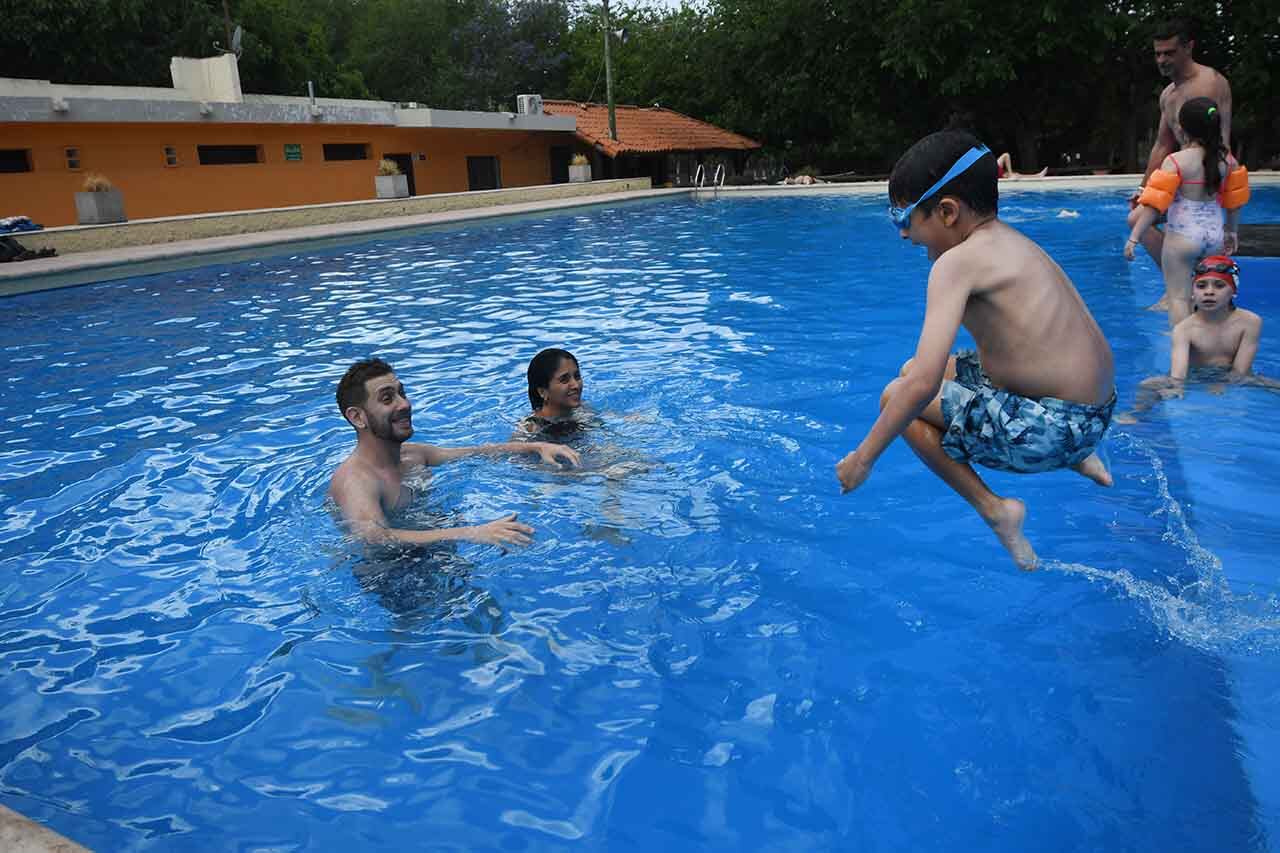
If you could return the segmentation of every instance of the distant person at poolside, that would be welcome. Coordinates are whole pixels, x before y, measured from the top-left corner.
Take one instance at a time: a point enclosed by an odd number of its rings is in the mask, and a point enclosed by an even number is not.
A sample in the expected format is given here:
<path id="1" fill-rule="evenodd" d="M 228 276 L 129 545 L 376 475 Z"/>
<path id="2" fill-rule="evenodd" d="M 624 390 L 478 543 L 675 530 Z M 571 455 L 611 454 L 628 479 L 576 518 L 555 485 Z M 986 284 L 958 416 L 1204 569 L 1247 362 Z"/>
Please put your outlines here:
<path id="1" fill-rule="evenodd" d="M 898 160 L 889 180 L 890 218 L 903 238 L 925 247 L 933 264 L 928 280 L 925 312 L 916 351 L 881 396 L 881 413 L 861 443 L 835 466 L 844 492 L 860 487 L 885 449 L 900 434 L 931 470 L 973 506 L 1022 569 L 1035 569 L 1038 558 L 1022 530 L 1027 507 L 1020 500 L 995 495 L 972 468 L 973 463 L 1022 474 L 1069 468 L 1106 487 L 1112 477 L 1095 451 L 1109 425 L 1115 402 L 1113 359 L 1109 344 L 1067 275 L 1036 243 L 998 219 L 997 165 L 989 150 L 968 133 L 946 130 L 921 139 Z M 974 336 L 978 350 L 949 355 L 961 324 Z"/>
<path id="2" fill-rule="evenodd" d="M 510 442 L 458 448 L 444 448 L 407 442 L 413 434 L 410 405 L 403 387 L 390 365 L 377 358 L 353 363 L 339 382 L 336 396 L 339 410 L 357 432 L 357 447 L 333 474 L 329 491 L 352 534 L 368 543 L 418 545 L 450 540 L 463 540 L 494 545 L 528 545 L 534 529 L 516 520 L 516 513 L 480 525 L 426 530 L 401 529 L 393 526 L 387 519 L 405 509 L 413 499 L 413 490 L 404 482 L 407 475 L 435 465 L 473 455 L 486 455 L 536 453 L 548 464 L 579 464 L 578 456 L 572 449 L 546 442 Z"/>
<path id="3" fill-rule="evenodd" d="M 1252 366 L 1259 346 L 1262 324 L 1261 316 L 1235 305 L 1239 282 L 1239 268 L 1229 256 L 1215 255 L 1203 259 L 1196 266 L 1192 290 L 1193 312 L 1173 329 L 1169 375 L 1147 378 L 1140 383 L 1134 410 L 1115 416 L 1118 423 L 1135 423 L 1138 415 L 1148 410 L 1161 400 L 1182 397 L 1187 380 L 1255 385 L 1280 391 L 1280 382 L 1252 374 Z"/>
<path id="4" fill-rule="evenodd" d="M 1159 96 L 1160 117 L 1155 140 L 1144 171 L 1143 184 L 1129 198 L 1131 210 L 1128 221 L 1130 228 L 1140 214 L 1139 198 L 1151 174 L 1159 169 L 1167 157 L 1188 144 L 1189 140 L 1178 118 L 1182 106 L 1193 97 L 1209 97 L 1218 107 L 1222 149 L 1229 151 L 1233 108 L 1230 85 L 1223 75 L 1211 67 L 1195 62 L 1192 56 L 1195 42 L 1185 21 L 1175 19 L 1158 23 L 1154 30 L 1154 56 L 1160 74 L 1171 80 Z M 1154 226 L 1143 234 L 1142 245 L 1158 266 L 1162 263 L 1163 233 Z M 1164 310 L 1163 299 L 1152 310 Z"/>
<path id="5" fill-rule="evenodd" d="M 1007 152 L 1003 152 L 996 158 L 997 168 L 997 177 L 1000 179 L 1011 179 L 1042 178 L 1047 175 L 1048 167 L 1044 168 L 1038 172 L 1033 174 L 1025 174 L 1014 171 L 1012 164 L 1011 155 Z"/>
<path id="6" fill-rule="evenodd" d="M 1210 98 L 1197 97 L 1185 102 L 1179 112 L 1179 123 L 1188 141 L 1181 149 L 1165 158 L 1160 169 L 1149 175 L 1135 216 L 1131 216 L 1131 232 L 1123 250 L 1127 260 L 1134 261 L 1136 248 L 1162 212 L 1168 217 L 1161 245 L 1161 267 L 1170 326 L 1176 326 L 1191 313 L 1191 284 L 1196 261 L 1210 253 L 1223 252 L 1230 254 L 1236 250 L 1240 209 L 1249 198 L 1247 171 L 1223 148 L 1220 127 L 1220 109 Z"/>

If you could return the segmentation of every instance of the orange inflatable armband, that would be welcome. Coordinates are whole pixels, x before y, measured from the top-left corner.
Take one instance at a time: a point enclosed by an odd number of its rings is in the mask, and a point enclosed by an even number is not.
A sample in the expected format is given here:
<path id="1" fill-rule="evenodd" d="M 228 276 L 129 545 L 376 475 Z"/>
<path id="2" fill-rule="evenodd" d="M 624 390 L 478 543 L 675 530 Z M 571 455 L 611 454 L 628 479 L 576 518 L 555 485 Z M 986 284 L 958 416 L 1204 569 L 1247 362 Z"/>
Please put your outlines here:
<path id="1" fill-rule="evenodd" d="M 1181 182 L 1179 175 L 1161 170 L 1155 170 L 1149 177 L 1138 199 L 1139 203 L 1153 208 L 1162 213 L 1168 209 Z"/>
<path id="2" fill-rule="evenodd" d="M 1221 207 L 1230 210 L 1237 209 L 1244 206 L 1250 199 L 1250 194 L 1247 170 L 1242 164 L 1228 174 L 1223 187 L 1219 195 L 1219 203 Z"/>

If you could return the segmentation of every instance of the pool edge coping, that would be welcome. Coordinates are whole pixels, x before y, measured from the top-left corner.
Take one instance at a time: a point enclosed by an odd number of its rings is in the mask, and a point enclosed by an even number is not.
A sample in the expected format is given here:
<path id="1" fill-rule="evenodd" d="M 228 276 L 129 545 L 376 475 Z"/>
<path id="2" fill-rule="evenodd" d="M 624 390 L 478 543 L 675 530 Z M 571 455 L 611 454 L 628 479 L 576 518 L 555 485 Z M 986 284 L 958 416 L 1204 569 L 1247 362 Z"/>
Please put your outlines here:
<path id="1" fill-rule="evenodd" d="M 872 195 L 886 192 L 887 181 L 801 185 L 760 185 L 635 189 L 379 218 L 285 228 L 74 253 L 62 256 L 0 265 L 0 298 L 144 275 L 171 272 L 216 263 L 250 259 L 291 244 L 335 245 L 467 221 L 683 195 L 698 199 L 724 194 L 757 197 L 788 193 L 808 195 Z M 1132 187 L 1141 177 L 1134 174 L 1092 176 L 1048 176 L 1044 178 L 1011 179 L 1001 183 L 1005 192 Z M 1250 176 L 1259 185 L 1280 186 L 1280 172 L 1260 172 Z M 237 216 L 261 211 L 229 211 L 224 215 Z M 175 222 L 194 217 L 168 217 Z"/>
<path id="2" fill-rule="evenodd" d="M 4 849 L 13 853 L 90 853 L 89 849 L 67 838 L 45 825 L 30 819 L 0 803 L 0 843 Z"/>
<path id="3" fill-rule="evenodd" d="M 163 273 L 216 263 L 244 260 L 292 245 L 345 244 L 456 223 L 643 200 L 690 194 L 691 188 L 655 188 L 580 195 L 388 217 L 318 224 L 71 253 L 55 257 L 0 265 L 0 298 L 101 282 L 140 275 Z M 22 233 L 7 235 L 22 238 Z"/>

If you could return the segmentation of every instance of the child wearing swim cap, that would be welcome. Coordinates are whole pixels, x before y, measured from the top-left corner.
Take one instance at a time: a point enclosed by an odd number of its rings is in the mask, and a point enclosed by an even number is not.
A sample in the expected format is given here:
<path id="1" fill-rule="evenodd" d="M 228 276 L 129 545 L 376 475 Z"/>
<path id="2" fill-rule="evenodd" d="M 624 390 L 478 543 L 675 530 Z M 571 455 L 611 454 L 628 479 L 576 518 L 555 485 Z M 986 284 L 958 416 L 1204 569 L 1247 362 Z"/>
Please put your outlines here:
<path id="1" fill-rule="evenodd" d="M 1193 313 L 1174 328 L 1171 355 L 1170 377 L 1184 381 L 1190 367 L 1209 367 L 1224 368 L 1237 377 L 1250 375 L 1260 339 L 1262 320 L 1256 313 L 1236 306 L 1235 300 L 1239 287 L 1239 268 L 1229 255 L 1210 255 L 1195 265 L 1192 287 Z"/>
<path id="2" fill-rule="evenodd" d="M 1239 288 L 1239 267 L 1228 255 L 1212 255 L 1199 260 L 1194 269 L 1191 292 L 1193 308 L 1191 314 L 1173 329 L 1169 375 L 1146 378 L 1139 386 L 1134 410 L 1117 416 L 1116 421 L 1123 423 L 1135 423 L 1139 414 L 1148 410 L 1162 399 L 1181 398 L 1189 375 L 1202 380 L 1234 382 L 1276 388 L 1280 383 L 1252 374 L 1252 367 L 1259 345 L 1262 322 L 1260 315 L 1234 304 Z"/>

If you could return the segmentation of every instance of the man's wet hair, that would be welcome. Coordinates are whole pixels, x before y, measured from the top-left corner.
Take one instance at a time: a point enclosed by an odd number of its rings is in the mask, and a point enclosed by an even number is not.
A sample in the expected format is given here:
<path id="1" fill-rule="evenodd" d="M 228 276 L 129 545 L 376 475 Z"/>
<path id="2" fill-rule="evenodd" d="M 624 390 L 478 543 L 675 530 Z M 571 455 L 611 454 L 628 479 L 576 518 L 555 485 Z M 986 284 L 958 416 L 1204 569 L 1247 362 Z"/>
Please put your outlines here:
<path id="1" fill-rule="evenodd" d="M 395 372 L 387 362 L 377 358 L 370 358 L 356 362 L 348 369 L 338 384 L 336 394 L 337 405 L 344 418 L 346 410 L 352 406 L 362 406 L 369 400 L 366 385 L 367 380 Z"/>
<path id="2" fill-rule="evenodd" d="M 914 202 L 949 170 L 969 149 L 983 145 L 976 137 L 966 131 L 944 130 L 925 137 L 909 148 L 897 161 L 890 176 L 888 190 L 890 200 L 896 206 L 905 206 Z M 998 170 L 995 156 L 989 151 L 917 207 L 926 216 L 930 215 L 943 196 L 951 196 L 964 202 L 976 213 L 982 215 L 996 213 L 998 209 Z"/>
<path id="3" fill-rule="evenodd" d="M 528 395 L 531 406 L 534 412 L 542 407 L 543 402 L 538 393 L 538 389 L 548 387 L 561 360 L 567 358 L 577 365 L 579 361 L 569 352 L 563 349 L 549 348 L 541 351 L 532 359 L 527 369 Z"/>
<path id="4" fill-rule="evenodd" d="M 1171 18 L 1158 21 L 1152 28 L 1153 40 L 1162 41 L 1174 38 L 1178 38 L 1183 45 L 1189 44 L 1193 40 L 1192 31 L 1189 23 L 1186 19 L 1178 18 Z"/>

